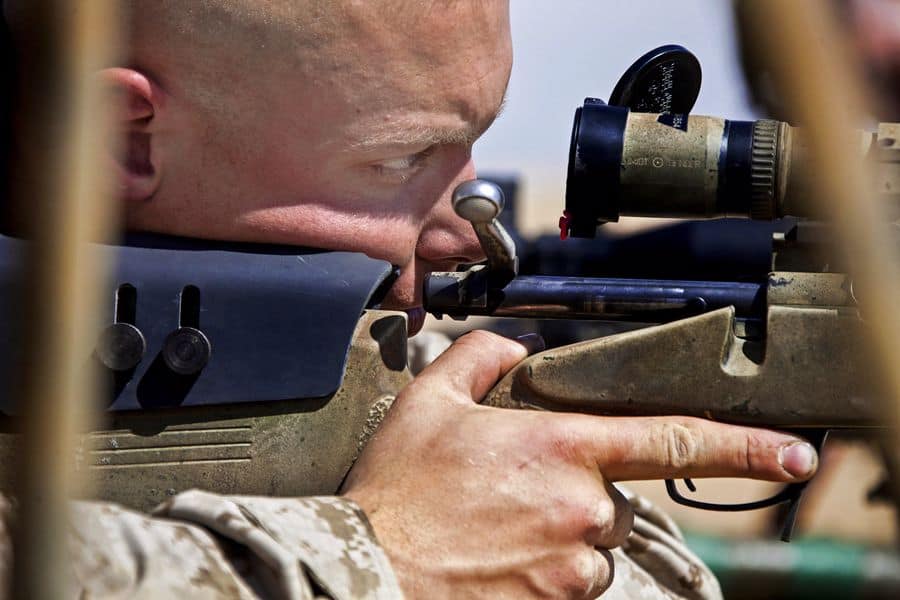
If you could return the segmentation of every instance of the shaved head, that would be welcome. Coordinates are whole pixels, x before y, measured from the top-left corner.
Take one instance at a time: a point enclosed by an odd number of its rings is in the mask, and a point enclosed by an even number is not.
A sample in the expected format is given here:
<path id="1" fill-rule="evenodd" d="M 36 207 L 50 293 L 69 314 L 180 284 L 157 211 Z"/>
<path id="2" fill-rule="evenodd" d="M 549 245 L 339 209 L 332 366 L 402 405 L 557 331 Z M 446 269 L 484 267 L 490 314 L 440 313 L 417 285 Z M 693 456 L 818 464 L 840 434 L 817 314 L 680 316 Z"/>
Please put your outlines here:
<path id="1" fill-rule="evenodd" d="M 331 67 L 318 57 L 338 37 L 347 24 L 340 24 L 347 9 L 340 3 L 315 0 L 250 0 L 246 1 L 202 0 L 187 2 L 180 0 L 132 0 L 127 3 L 128 61 L 135 66 L 149 69 L 161 76 L 161 83 L 187 76 L 200 77 L 206 83 L 215 84 L 218 77 L 230 72 L 233 76 L 253 74 L 249 69 L 262 67 L 268 70 L 294 71 L 296 77 Z"/>

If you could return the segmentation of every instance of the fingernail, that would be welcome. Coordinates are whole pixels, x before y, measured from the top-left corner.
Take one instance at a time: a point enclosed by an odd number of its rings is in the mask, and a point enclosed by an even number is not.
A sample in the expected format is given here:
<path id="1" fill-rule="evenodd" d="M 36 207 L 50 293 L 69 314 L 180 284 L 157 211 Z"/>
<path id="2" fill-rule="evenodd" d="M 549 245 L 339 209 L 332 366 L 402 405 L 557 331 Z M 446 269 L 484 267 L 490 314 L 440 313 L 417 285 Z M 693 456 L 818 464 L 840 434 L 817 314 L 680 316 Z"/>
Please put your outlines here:
<path id="1" fill-rule="evenodd" d="M 805 442 L 794 442 L 781 447 L 779 453 L 779 461 L 784 470 L 793 476 L 799 478 L 804 478 L 809 476 L 816 470 L 818 462 L 818 456 L 813 446 Z"/>
<path id="2" fill-rule="evenodd" d="M 529 355 L 532 354 L 543 351 L 546 347 L 544 339 L 538 333 L 528 333 L 515 338 L 517 342 L 525 347 Z"/>

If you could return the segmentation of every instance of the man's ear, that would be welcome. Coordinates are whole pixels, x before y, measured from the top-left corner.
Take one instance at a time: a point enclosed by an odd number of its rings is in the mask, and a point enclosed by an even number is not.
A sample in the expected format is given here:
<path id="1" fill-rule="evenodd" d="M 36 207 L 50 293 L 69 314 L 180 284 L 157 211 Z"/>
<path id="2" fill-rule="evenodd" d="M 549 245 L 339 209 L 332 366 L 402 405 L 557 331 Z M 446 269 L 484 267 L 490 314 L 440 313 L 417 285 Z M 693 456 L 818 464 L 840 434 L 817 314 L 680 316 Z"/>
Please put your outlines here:
<path id="1" fill-rule="evenodd" d="M 97 78 L 115 120 L 113 127 L 115 139 L 109 150 L 110 161 L 117 177 L 116 188 L 123 199 L 133 201 L 147 200 L 156 192 L 160 181 L 159 139 L 157 133 L 157 125 L 163 100 L 163 93 L 145 74 L 130 68 L 109 68 L 98 72 Z"/>

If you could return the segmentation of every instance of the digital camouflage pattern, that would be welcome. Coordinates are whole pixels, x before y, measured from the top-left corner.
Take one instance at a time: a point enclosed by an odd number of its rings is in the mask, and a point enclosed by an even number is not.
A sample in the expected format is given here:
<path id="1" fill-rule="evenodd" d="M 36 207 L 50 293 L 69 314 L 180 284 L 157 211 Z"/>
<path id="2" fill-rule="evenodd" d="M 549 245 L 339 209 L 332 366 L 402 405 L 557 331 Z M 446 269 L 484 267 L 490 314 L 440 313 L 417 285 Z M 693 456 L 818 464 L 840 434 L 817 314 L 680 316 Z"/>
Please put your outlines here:
<path id="1" fill-rule="evenodd" d="M 188 598 L 192 600 L 276 598 L 294 600 L 320 598 L 346 599 L 365 598 L 384 600 L 402 597 L 396 578 L 365 516 L 353 502 L 337 497 L 281 498 L 255 497 L 227 497 L 195 490 L 180 494 L 157 508 L 152 516 L 107 503 L 74 501 L 68 542 L 71 556 L 71 598 L 119 599 Z M 2 502 L 4 532 L 8 531 L 12 511 L 8 502 Z M 4 534 L 0 551 L 8 559 L 11 555 L 10 537 Z M 3 560 L 3 588 L 9 589 L 9 560 Z"/>
<path id="2" fill-rule="evenodd" d="M 73 502 L 68 544 L 71 555 L 71 598 L 125 599 L 182 598 L 201 600 L 276 598 L 285 599 L 388 599 L 403 598 L 395 576 L 364 514 L 353 502 L 337 497 L 286 498 L 223 496 L 195 490 L 180 494 L 157 508 L 152 516 L 102 502 Z M 646 600 L 711 600 L 721 598 L 719 586 L 711 572 L 687 549 L 677 525 L 642 498 L 631 497 L 636 514 L 634 530 L 624 547 L 614 550 L 615 579 L 603 598 Z M 9 590 L 12 559 L 10 527 L 15 512 L 10 502 L 0 496 L 0 589 Z"/>
<path id="3" fill-rule="evenodd" d="M 296 599 L 313 597 L 314 592 L 334 599 L 367 598 L 395 598 L 401 595 L 395 576 L 363 512 L 351 501 L 337 497 L 288 498 L 256 497 L 225 497 L 198 491 L 193 491 L 179 495 L 156 509 L 155 514 L 201 525 L 227 539 L 241 545 L 271 573 L 269 589 L 272 597 Z"/>

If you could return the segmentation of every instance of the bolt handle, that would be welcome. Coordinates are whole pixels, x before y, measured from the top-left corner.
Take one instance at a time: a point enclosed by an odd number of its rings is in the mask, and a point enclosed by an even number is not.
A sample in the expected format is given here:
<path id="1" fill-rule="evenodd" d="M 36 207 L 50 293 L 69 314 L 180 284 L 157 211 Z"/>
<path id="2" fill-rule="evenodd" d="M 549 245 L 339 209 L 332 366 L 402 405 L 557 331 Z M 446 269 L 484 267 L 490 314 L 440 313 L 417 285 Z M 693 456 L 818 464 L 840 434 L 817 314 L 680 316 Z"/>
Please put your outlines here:
<path id="1" fill-rule="evenodd" d="M 488 267 L 494 277 L 505 280 L 501 285 L 503 285 L 516 276 L 518 271 L 518 259 L 514 242 L 509 234 L 497 219 L 502 212 L 505 202 L 503 192 L 499 186 L 489 181 L 476 179 L 461 183 L 455 189 L 452 196 L 452 204 L 456 214 L 471 223 L 487 259 Z"/>

